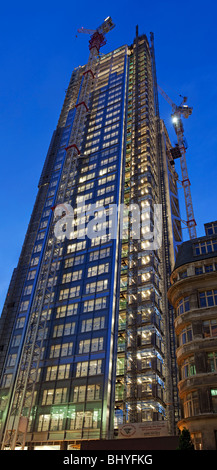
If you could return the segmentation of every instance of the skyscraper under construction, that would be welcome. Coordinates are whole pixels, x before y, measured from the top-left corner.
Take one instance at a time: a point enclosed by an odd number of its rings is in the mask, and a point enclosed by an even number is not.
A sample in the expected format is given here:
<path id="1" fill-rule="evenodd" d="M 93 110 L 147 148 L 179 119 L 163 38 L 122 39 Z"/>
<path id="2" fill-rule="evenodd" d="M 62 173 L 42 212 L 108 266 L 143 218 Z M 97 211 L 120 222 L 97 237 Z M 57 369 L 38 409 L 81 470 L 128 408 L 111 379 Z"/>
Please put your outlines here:
<path id="1" fill-rule="evenodd" d="M 0 388 L 1 432 L 2 449 L 26 448 L 31 449 L 41 446 L 55 446 L 59 448 L 76 445 L 83 439 L 111 439 L 119 426 L 128 423 L 167 422 L 168 434 L 173 434 L 178 417 L 177 381 L 173 332 L 173 310 L 167 300 L 167 289 L 178 246 L 182 240 L 176 174 L 168 133 L 159 115 L 153 36 L 139 35 L 137 27 L 135 41 L 104 55 L 98 52 L 105 41 L 105 35 L 114 27 L 110 17 L 91 36 L 89 43 L 90 55 L 87 65 L 78 67 L 73 71 L 56 129 L 53 134 L 38 186 L 38 193 L 17 267 L 13 273 L 0 322 L 1 378 Z M 161 209 L 162 224 L 156 223 L 155 212 L 156 207 Z M 155 243 L 156 225 L 158 225 L 158 243 Z M 135 228 L 139 229 L 139 236 L 134 236 Z"/>

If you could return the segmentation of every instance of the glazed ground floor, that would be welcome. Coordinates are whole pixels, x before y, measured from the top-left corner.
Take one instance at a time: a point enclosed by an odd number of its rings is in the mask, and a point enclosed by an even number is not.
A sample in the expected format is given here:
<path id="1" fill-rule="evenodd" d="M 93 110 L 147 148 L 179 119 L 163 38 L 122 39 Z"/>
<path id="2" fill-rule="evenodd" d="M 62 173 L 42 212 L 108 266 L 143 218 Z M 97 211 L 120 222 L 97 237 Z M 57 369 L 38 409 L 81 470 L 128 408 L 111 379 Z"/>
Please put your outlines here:
<path id="1" fill-rule="evenodd" d="M 27 443 L 25 450 L 55 450 L 74 451 L 78 450 L 83 451 L 99 451 L 103 450 L 108 451 L 110 450 L 115 451 L 124 450 L 122 451 L 139 450 L 176 450 L 178 446 L 178 436 L 164 436 L 162 437 L 158 437 L 126 439 L 119 439 L 97 440 L 99 439 L 76 441 L 59 441 L 35 442 Z"/>

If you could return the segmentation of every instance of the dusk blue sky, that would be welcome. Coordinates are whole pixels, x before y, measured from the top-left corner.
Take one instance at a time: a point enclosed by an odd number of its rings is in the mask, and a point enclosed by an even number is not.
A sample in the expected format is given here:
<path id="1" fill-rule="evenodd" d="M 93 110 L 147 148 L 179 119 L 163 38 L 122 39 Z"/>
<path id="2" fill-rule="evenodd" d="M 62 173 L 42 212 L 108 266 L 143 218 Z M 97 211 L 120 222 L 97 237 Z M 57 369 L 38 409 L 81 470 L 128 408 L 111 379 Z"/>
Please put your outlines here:
<path id="1" fill-rule="evenodd" d="M 12 1 L 1 6 L 0 31 L 1 65 L 0 84 L 0 129 L 1 149 L 0 202 L 1 206 L 0 251 L 0 313 L 3 305 L 13 269 L 17 264 L 37 192 L 37 186 L 44 161 L 53 131 L 56 127 L 59 115 L 73 68 L 86 63 L 89 52 L 87 35 L 77 35 L 77 29 L 82 26 L 93 29 L 102 23 L 107 16 L 111 16 L 117 27 L 107 35 L 107 43 L 101 51 L 106 53 L 124 44 L 131 44 L 134 38 L 136 25 L 139 25 L 139 34 L 154 32 L 157 73 L 158 82 L 175 103 L 180 104 L 180 95 L 188 96 L 188 104 L 193 107 L 193 115 L 184 121 L 185 135 L 188 143 L 187 160 L 198 236 L 204 235 L 204 223 L 217 219 L 216 196 L 217 167 L 216 163 L 217 141 L 216 125 L 217 119 L 216 103 L 217 99 L 217 64 L 216 57 L 217 39 L 216 24 L 217 4 L 212 1 L 184 0 L 180 2 L 171 1 L 113 0 L 106 2 L 70 1 L 40 0 L 36 2 L 22 1 L 16 2 Z M 167 127 L 172 143 L 176 143 L 176 137 L 171 124 L 171 109 L 168 103 L 160 96 L 160 111 Z M 182 189 L 180 189 L 182 219 L 186 220 Z M 182 233 L 187 240 L 188 234 L 186 228 Z M 180 167 L 178 162 L 177 171 L 181 179 Z"/>

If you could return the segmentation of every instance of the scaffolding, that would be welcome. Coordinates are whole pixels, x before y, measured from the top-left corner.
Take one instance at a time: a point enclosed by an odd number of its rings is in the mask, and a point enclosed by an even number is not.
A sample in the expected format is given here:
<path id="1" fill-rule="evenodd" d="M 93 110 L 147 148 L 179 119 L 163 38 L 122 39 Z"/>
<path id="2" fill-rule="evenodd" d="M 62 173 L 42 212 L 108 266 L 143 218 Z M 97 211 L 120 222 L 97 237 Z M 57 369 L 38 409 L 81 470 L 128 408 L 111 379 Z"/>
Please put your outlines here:
<path id="1" fill-rule="evenodd" d="M 158 184 L 158 167 L 156 146 L 155 119 L 152 79 L 152 66 L 148 42 L 146 36 L 138 36 L 138 28 L 136 28 L 136 38 L 133 45 L 129 51 L 129 83 L 125 170 L 124 203 L 132 214 L 128 216 L 128 230 L 123 232 L 122 246 L 119 336 L 118 361 L 116 385 L 117 389 L 116 398 L 116 410 L 122 410 L 123 416 L 123 423 L 138 423 L 147 419 L 146 414 L 153 420 L 160 419 L 158 410 L 165 408 L 163 389 L 157 386 L 161 376 L 158 361 L 158 347 L 156 347 L 156 329 L 160 335 L 155 318 L 160 309 L 158 301 L 160 297 L 159 281 L 160 279 L 158 255 L 139 239 L 133 239 L 133 206 L 140 203 L 145 215 L 145 208 L 150 209 L 148 220 L 141 223 L 140 231 L 144 225 L 148 232 L 149 237 L 151 237 L 154 215 L 153 210 L 154 204 L 160 200 L 160 188 Z M 148 58 L 147 62 L 140 57 L 144 55 Z"/>

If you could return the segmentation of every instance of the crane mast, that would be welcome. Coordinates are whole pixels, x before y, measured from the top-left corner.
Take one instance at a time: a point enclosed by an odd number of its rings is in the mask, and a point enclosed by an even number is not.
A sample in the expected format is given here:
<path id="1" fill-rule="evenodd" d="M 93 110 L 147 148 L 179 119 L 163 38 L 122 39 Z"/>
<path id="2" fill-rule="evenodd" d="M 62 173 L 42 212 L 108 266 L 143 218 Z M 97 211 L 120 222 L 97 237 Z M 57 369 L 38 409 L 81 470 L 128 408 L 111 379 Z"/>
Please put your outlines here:
<path id="1" fill-rule="evenodd" d="M 186 148 L 184 134 L 184 130 L 182 121 L 181 117 L 188 118 L 192 113 L 192 108 L 186 105 L 187 97 L 183 97 L 181 104 L 178 106 L 171 100 L 162 88 L 158 84 L 158 89 L 160 93 L 172 107 L 172 120 L 174 129 L 177 136 L 178 146 L 179 152 L 182 177 L 182 184 L 184 192 L 186 212 L 187 218 L 186 224 L 188 229 L 190 239 L 193 239 L 197 237 L 196 228 L 196 223 L 194 215 L 193 205 L 192 200 L 190 186 L 190 182 L 188 174 L 187 164 L 186 157 Z"/>
<path id="2" fill-rule="evenodd" d="M 89 58 L 83 74 L 80 90 L 75 107 L 75 114 L 68 145 L 65 149 L 66 153 L 64 163 L 56 197 L 56 205 L 51 209 L 49 231 L 45 244 L 43 257 L 34 295 L 28 314 L 28 322 L 18 367 L 8 395 L 7 413 L 4 424 L 2 444 L 2 450 L 13 450 L 18 446 L 24 451 L 29 422 L 34 403 L 35 390 L 46 332 L 47 321 L 49 317 L 49 307 L 52 301 L 53 288 L 55 284 L 56 274 L 64 240 L 56 237 L 54 230 L 55 223 L 62 217 L 66 210 L 71 198 L 67 191 L 69 181 L 73 181 L 76 171 L 78 161 L 81 157 L 80 146 L 82 139 L 82 133 L 89 108 L 89 99 L 95 76 L 95 71 L 100 48 L 106 43 L 105 36 L 115 26 L 110 16 L 95 30 L 85 30 L 81 28 L 80 32 L 91 34 L 89 42 Z M 44 301 L 46 301 L 46 309 L 44 310 Z"/>

